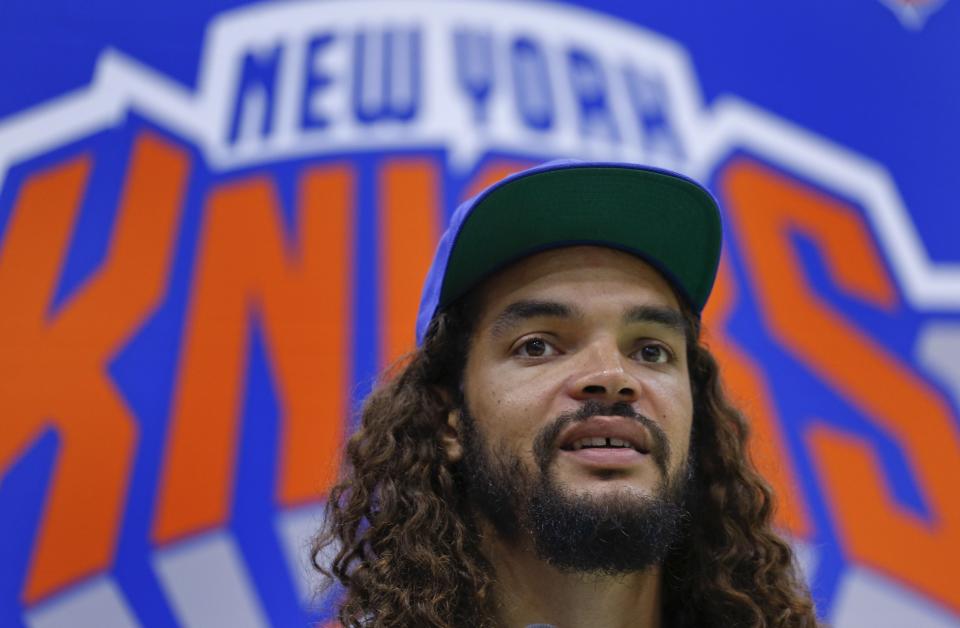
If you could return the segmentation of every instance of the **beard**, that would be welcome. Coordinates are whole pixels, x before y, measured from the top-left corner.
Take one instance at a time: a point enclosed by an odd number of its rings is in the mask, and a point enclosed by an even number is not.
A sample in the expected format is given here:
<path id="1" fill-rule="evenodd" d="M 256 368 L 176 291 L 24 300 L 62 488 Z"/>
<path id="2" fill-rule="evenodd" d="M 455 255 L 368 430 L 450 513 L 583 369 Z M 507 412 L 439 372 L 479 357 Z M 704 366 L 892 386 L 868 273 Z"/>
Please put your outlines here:
<path id="1" fill-rule="evenodd" d="M 531 472 L 517 454 L 502 446 L 494 450 L 480 431 L 466 404 L 462 404 L 461 425 L 464 453 L 460 468 L 469 501 L 476 514 L 487 519 L 505 541 L 515 542 L 525 535 L 531 539 L 537 556 L 562 571 L 608 575 L 636 572 L 661 564 L 680 535 L 684 522 L 688 517 L 684 502 L 692 482 L 692 469 L 687 455 L 681 468 L 670 477 L 668 473 L 669 444 L 661 427 L 625 403 L 607 404 L 589 400 L 575 412 L 562 415 L 543 428 L 534 441 L 533 451 L 537 469 Z M 660 472 L 661 480 L 651 495 L 627 487 L 597 495 L 589 491 L 575 492 L 562 487 L 552 474 L 552 464 L 558 454 L 556 439 L 566 425 L 598 415 L 627 417 L 642 423 L 650 433 L 652 444 L 650 455 Z M 610 470 L 606 478 L 616 477 L 618 473 Z"/>

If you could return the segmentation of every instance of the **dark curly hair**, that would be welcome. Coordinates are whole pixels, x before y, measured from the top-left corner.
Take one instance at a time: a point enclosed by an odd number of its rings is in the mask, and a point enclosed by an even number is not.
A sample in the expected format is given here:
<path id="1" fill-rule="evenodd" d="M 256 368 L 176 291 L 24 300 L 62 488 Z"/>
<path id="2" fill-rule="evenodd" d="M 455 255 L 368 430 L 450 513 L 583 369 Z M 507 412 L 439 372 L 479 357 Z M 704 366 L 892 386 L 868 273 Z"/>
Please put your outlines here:
<path id="1" fill-rule="evenodd" d="M 494 626 L 491 566 L 480 551 L 477 524 L 465 496 L 464 479 L 447 459 L 439 438 L 453 404 L 457 402 L 473 324 L 470 306 L 459 302 L 435 317 L 422 346 L 388 374 L 363 405 L 361 426 L 346 445 L 346 474 L 329 495 L 324 528 L 313 542 L 314 557 L 330 545 L 338 550 L 330 565 L 315 563 L 316 569 L 345 586 L 345 598 L 338 614 L 343 626 L 410 627 Z M 687 505 L 690 517 L 679 541 L 672 546 L 662 566 L 664 624 L 673 627 L 805 627 L 818 625 L 811 598 L 798 572 L 791 548 L 771 527 L 774 504 L 771 489 L 751 464 L 746 447 L 749 427 L 741 414 L 727 401 L 720 383 L 717 362 L 701 342 L 699 320 L 687 312 L 689 368 L 694 401 L 692 448 L 693 484 Z"/>

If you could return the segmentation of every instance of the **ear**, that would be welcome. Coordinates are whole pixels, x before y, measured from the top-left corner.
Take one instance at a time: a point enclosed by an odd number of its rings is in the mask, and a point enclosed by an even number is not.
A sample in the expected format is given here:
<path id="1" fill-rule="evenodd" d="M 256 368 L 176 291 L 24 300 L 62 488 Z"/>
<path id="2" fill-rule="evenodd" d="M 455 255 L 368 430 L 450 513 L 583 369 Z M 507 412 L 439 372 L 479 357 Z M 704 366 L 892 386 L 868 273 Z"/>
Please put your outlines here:
<path id="1" fill-rule="evenodd" d="M 446 425 L 442 429 L 440 437 L 442 445 L 446 453 L 447 460 L 452 463 L 457 463 L 462 459 L 463 453 L 463 449 L 460 438 L 460 409 L 453 409 L 448 413 Z"/>

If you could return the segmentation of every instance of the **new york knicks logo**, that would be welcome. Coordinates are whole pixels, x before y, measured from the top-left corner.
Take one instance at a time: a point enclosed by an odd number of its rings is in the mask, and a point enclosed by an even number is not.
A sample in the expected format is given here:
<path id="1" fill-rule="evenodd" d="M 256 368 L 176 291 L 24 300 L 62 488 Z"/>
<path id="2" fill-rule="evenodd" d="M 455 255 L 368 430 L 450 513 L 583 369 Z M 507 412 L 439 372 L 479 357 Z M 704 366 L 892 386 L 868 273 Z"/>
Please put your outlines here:
<path id="1" fill-rule="evenodd" d="M 419 287 L 448 210 L 485 183 L 532 162 L 561 156 L 638 161 L 682 170 L 710 183 L 725 210 L 726 247 L 714 298 L 704 318 L 731 390 L 753 420 L 756 458 L 782 499 L 777 523 L 795 540 L 822 614 L 837 626 L 955 626 L 960 609 L 950 558 L 960 556 L 960 507 L 953 482 L 960 474 L 960 267 L 931 261 L 885 168 L 729 94 L 706 106 L 685 49 L 654 32 L 586 10 L 542 3 L 356 1 L 258 3 L 217 17 L 208 27 L 196 89 L 186 87 L 118 51 L 104 51 L 90 85 L 0 122 L 0 510 L 0 609 L 14 625 L 292 625 L 332 617 L 333 597 L 316 597 L 305 551 L 355 406 L 379 370 L 411 349 Z"/>

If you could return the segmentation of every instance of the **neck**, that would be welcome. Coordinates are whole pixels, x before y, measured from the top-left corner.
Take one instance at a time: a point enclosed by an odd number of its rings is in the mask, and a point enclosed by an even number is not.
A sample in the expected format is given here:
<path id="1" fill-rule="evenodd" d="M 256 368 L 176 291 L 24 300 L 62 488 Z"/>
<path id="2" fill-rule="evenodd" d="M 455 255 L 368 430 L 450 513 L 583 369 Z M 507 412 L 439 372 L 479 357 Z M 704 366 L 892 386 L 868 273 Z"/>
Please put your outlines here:
<path id="1" fill-rule="evenodd" d="M 562 572 L 537 558 L 531 547 L 505 543 L 495 535 L 486 535 L 485 552 L 494 570 L 496 605 L 499 625 L 505 628 L 522 628 L 530 624 L 550 624 L 559 628 L 625 628 L 630 627 L 659 628 L 661 624 L 661 574 L 659 566 L 641 572 L 612 576 Z"/>

